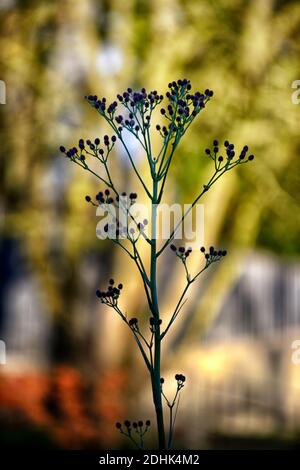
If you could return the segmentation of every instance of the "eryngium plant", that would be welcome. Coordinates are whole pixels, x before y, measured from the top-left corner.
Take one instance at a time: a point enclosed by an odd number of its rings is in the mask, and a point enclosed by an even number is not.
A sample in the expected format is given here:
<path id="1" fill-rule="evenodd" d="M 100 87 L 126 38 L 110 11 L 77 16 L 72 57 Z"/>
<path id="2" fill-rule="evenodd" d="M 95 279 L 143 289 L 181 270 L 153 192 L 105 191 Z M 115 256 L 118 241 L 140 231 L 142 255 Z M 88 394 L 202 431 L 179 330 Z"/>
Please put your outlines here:
<path id="1" fill-rule="evenodd" d="M 146 334 L 140 326 L 138 318 L 128 318 L 119 306 L 119 298 L 124 286 L 110 279 L 107 288 L 96 293 L 101 302 L 114 309 L 123 321 L 130 329 L 149 373 L 156 416 L 158 444 L 159 449 L 169 449 L 172 445 L 174 426 L 179 396 L 186 380 L 185 376 L 180 373 L 175 376 L 177 388 L 174 397 L 168 399 L 163 388 L 164 380 L 161 376 L 161 346 L 164 339 L 181 311 L 188 289 L 209 266 L 226 255 L 226 250 L 217 250 L 212 246 L 208 249 L 200 247 L 200 253 L 203 257 L 203 267 L 198 273 L 190 274 L 187 261 L 193 249 L 182 246 L 177 247 L 172 243 L 176 233 L 193 207 L 221 176 L 235 167 L 252 160 L 254 155 L 248 155 L 248 147 L 244 146 L 240 153 L 236 153 L 234 145 L 228 141 L 224 141 L 224 151 L 220 156 L 219 141 L 214 139 L 212 149 L 206 149 L 205 154 L 213 161 L 213 169 L 211 177 L 199 191 L 191 205 L 171 232 L 169 237 L 158 246 L 157 237 L 157 214 L 159 206 L 162 202 L 167 178 L 174 155 L 180 141 L 198 114 L 202 111 L 213 96 L 213 92 L 207 88 L 204 92 L 192 92 L 190 80 L 185 79 L 170 83 L 165 97 L 155 90 L 148 93 L 143 87 L 140 91 L 133 91 L 130 87 L 112 103 L 108 104 L 106 98 L 99 98 L 93 95 L 86 96 L 86 100 L 107 122 L 115 134 L 109 138 L 106 134 L 101 142 L 98 137 L 93 141 L 80 139 L 77 147 L 67 150 L 61 145 L 60 150 L 68 159 L 94 175 L 103 183 L 104 187 L 93 200 L 89 195 L 85 200 L 95 206 L 103 206 L 107 210 L 116 209 L 134 223 L 134 228 L 122 223 L 119 216 L 115 216 L 113 223 L 104 225 L 104 232 L 113 233 L 112 241 L 125 251 L 139 271 L 143 284 L 149 310 L 149 330 Z M 151 236 L 147 237 L 146 228 L 149 220 L 137 221 L 129 210 L 138 198 L 136 193 L 127 194 L 118 189 L 110 172 L 109 157 L 117 139 L 123 147 L 136 177 L 151 202 Z M 186 277 L 186 285 L 164 328 L 162 325 L 157 286 L 157 263 L 168 245 L 183 265 Z M 136 138 L 142 148 L 148 163 L 152 186 L 148 187 L 137 167 L 137 162 L 128 147 L 124 133 L 125 129 Z M 116 423 L 116 427 L 139 448 L 143 448 L 145 435 L 150 425 L 150 420 L 133 422 L 126 420 L 124 424 Z M 155 128 L 161 139 L 160 151 L 153 153 L 151 138 L 153 112 L 165 99 L 167 103 L 166 107 L 161 107 L 160 112 L 166 124 L 156 124 Z M 149 249 L 149 269 L 147 269 L 140 253 L 139 243 L 146 243 Z M 101 174 L 96 173 L 89 165 L 91 160 L 98 161 L 102 168 Z M 164 417 L 163 400 L 165 400 L 169 413 L 167 432 L 165 428 Z"/>

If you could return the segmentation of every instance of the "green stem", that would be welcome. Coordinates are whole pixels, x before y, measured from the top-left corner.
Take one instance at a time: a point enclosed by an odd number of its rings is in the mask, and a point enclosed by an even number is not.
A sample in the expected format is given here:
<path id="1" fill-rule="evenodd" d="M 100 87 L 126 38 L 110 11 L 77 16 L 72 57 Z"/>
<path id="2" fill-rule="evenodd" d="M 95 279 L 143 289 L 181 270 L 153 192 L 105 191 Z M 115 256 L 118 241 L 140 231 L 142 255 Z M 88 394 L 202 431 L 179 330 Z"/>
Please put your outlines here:
<path id="1" fill-rule="evenodd" d="M 156 265 L 157 265 L 156 246 L 156 230 L 157 208 L 157 203 L 158 183 L 155 175 L 154 177 L 153 182 L 152 215 L 151 220 L 151 251 L 150 274 L 151 293 L 152 301 L 152 314 L 156 321 L 154 327 L 154 364 L 153 371 L 151 375 L 152 390 L 157 422 L 158 442 L 159 449 L 162 450 L 166 448 L 166 443 L 164 425 L 164 420 L 162 402 L 160 378 L 161 378 L 160 366 L 161 362 L 161 340 L 160 336 L 159 313 L 157 290 Z"/>
<path id="2" fill-rule="evenodd" d="M 169 409 L 169 428 L 168 445 L 168 449 L 171 449 L 172 444 L 173 426 L 173 406 L 170 406 Z"/>

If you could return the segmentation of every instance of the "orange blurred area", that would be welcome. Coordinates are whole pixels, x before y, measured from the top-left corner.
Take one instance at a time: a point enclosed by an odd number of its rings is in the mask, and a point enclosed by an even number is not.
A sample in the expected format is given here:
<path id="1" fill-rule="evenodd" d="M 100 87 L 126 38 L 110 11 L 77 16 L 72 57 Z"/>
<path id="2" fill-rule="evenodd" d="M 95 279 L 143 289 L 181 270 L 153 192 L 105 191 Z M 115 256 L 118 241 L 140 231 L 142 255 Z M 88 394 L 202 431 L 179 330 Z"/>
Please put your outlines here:
<path id="1" fill-rule="evenodd" d="M 40 447 L 57 447 L 63 449 L 81 449 L 114 447 L 118 441 L 118 437 L 114 429 L 115 422 L 123 416 L 125 411 L 122 399 L 122 390 L 126 382 L 126 374 L 120 370 L 108 371 L 92 381 L 86 381 L 77 370 L 69 366 L 61 365 L 52 370 L 50 374 L 33 373 L 21 374 L 1 374 L 0 397 L 0 418 L 3 437 L 8 439 L 6 443 L 9 447 L 15 440 L 9 441 L 9 433 L 18 428 L 20 432 L 30 430 L 38 436 L 40 431 Z"/>

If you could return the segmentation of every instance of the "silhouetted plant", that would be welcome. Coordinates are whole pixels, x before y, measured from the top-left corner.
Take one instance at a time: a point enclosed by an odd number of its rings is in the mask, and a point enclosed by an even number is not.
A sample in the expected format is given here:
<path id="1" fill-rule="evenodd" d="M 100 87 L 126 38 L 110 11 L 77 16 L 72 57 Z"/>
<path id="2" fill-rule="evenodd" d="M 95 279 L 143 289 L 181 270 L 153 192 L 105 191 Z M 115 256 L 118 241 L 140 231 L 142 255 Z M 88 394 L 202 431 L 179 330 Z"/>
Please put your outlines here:
<path id="1" fill-rule="evenodd" d="M 155 90 L 147 93 L 144 87 L 138 93 L 129 88 L 112 103 L 108 105 L 106 99 L 91 95 L 86 97 L 89 104 L 94 107 L 113 129 L 114 135 L 110 138 L 105 134 L 102 147 L 99 137 L 93 141 L 80 139 L 77 147 L 67 150 L 61 145 L 60 150 L 68 159 L 94 175 L 104 184 L 105 188 L 97 194 L 94 201 L 89 195 L 85 200 L 95 206 L 103 206 L 109 212 L 111 208 L 118 209 L 119 215 L 112 211 L 112 223 L 104 225 L 104 230 L 117 245 L 125 251 L 135 264 L 141 276 L 150 313 L 149 324 L 150 336 L 142 332 L 137 318 L 128 318 L 119 305 L 119 297 L 123 288 L 122 284 L 115 285 L 114 279 L 110 280 L 107 289 L 96 293 L 102 303 L 114 309 L 131 330 L 150 375 L 157 424 L 158 444 L 159 449 L 172 448 L 174 426 L 180 394 L 186 380 L 184 375 L 176 373 L 177 390 L 172 400 L 168 399 L 163 390 L 164 380 L 161 376 L 161 343 L 181 311 L 188 289 L 209 266 L 226 255 L 226 251 L 211 247 L 206 251 L 205 247 L 200 247 L 200 252 L 204 258 L 204 267 L 193 276 L 189 271 L 187 261 L 192 252 L 192 248 L 177 247 L 172 243 L 176 233 L 193 207 L 221 176 L 233 168 L 254 159 L 253 155 L 248 155 L 248 146 L 244 146 L 239 155 L 235 153 L 234 144 L 224 141 L 224 154 L 220 156 L 220 149 L 218 140 L 213 141 L 212 149 L 206 149 L 205 153 L 214 162 L 214 170 L 210 179 L 204 185 L 162 245 L 157 247 L 157 212 L 162 200 L 166 181 L 175 151 L 181 139 L 197 115 L 202 111 L 213 96 L 213 92 L 207 88 L 204 92 L 192 93 L 190 81 L 185 79 L 169 83 L 166 95 L 167 106 L 160 109 L 161 114 L 167 122 L 164 126 L 157 123 L 155 127 L 161 138 L 161 145 L 158 154 L 153 153 L 150 133 L 154 109 L 163 102 L 164 97 Z M 166 327 L 162 331 L 157 286 L 157 261 L 168 245 L 183 264 L 186 276 L 186 284 Z M 122 144 L 132 168 L 151 203 L 151 237 L 147 236 L 148 219 L 137 221 L 129 209 L 137 200 L 138 194 L 121 192 L 115 186 L 109 169 L 109 156 L 118 139 Z M 148 188 L 127 145 L 124 133 L 124 129 L 135 137 L 141 146 L 147 159 L 152 181 L 152 187 Z M 139 448 L 144 447 L 144 436 L 151 424 L 148 420 L 144 426 L 142 421 L 132 423 L 126 419 L 123 425 L 116 423 L 116 427 Z M 150 270 L 146 268 L 137 245 L 140 238 L 149 245 Z M 104 176 L 97 174 L 88 164 L 89 157 L 98 160 L 104 169 Z M 166 437 L 162 399 L 164 399 L 169 410 L 168 436 Z M 134 222 L 134 228 L 121 221 L 120 214 Z M 120 106 L 126 115 L 117 112 Z"/>

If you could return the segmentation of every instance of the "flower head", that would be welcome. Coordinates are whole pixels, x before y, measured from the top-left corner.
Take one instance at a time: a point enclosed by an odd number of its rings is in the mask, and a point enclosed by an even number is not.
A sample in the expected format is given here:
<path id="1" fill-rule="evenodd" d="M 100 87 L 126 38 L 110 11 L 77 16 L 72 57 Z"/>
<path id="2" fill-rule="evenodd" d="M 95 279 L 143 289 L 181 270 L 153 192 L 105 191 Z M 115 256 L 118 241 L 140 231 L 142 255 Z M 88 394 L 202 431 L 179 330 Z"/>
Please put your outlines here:
<path id="1" fill-rule="evenodd" d="M 201 254 L 202 252 L 204 256 L 206 261 L 206 267 L 214 262 L 219 261 L 219 260 L 227 255 L 227 251 L 225 250 L 217 250 L 213 247 L 215 246 L 210 246 L 209 250 L 206 251 L 205 247 L 201 247 L 200 250 Z"/>
<path id="2" fill-rule="evenodd" d="M 109 306 L 113 306 L 117 305 L 120 294 L 121 289 L 123 288 L 123 284 L 119 284 L 118 287 L 115 287 L 115 283 L 114 279 L 110 279 L 108 285 L 108 286 L 106 291 L 102 291 L 98 290 L 96 292 L 97 297 L 101 300 L 101 303 L 103 303 Z M 122 286 L 121 288 L 119 287 Z"/>

